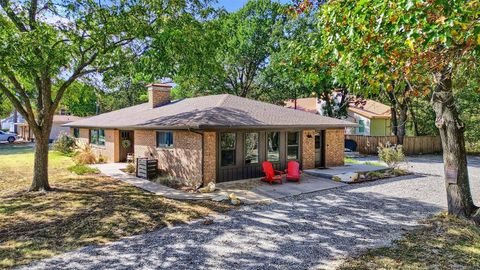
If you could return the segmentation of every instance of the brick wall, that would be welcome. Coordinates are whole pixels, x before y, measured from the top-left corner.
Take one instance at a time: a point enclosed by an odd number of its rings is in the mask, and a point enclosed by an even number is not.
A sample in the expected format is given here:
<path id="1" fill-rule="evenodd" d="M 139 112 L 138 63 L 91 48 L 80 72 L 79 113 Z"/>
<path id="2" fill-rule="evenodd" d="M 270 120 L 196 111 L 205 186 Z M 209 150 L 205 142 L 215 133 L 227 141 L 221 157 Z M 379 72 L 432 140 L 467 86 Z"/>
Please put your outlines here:
<path id="1" fill-rule="evenodd" d="M 216 182 L 216 177 L 217 155 L 217 147 L 216 143 L 217 139 L 217 132 L 204 132 L 204 151 L 203 160 L 204 164 L 203 165 L 204 175 L 203 180 L 204 186 L 210 182 Z"/>
<path id="2" fill-rule="evenodd" d="M 134 141 L 134 151 L 136 157 L 151 157 L 159 160 L 159 169 L 171 176 L 175 178 L 183 180 L 185 185 L 193 185 L 202 182 L 202 138 L 200 134 L 186 131 L 174 131 L 173 135 L 174 139 L 174 148 L 156 148 L 156 130 L 135 130 Z"/>
<path id="3" fill-rule="evenodd" d="M 327 129 L 325 132 L 326 153 L 325 154 L 325 166 L 328 167 L 340 166 L 344 165 L 344 147 L 345 131 L 342 127 L 341 129 Z"/>
<path id="4" fill-rule="evenodd" d="M 76 139 L 77 143 L 78 146 L 82 147 L 89 143 L 89 129 L 81 128 L 79 130 L 79 138 Z M 71 128 L 71 134 L 73 134 L 73 128 Z"/>
<path id="5" fill-rule="evenodd" d="M 302 153 L 302 169 L 311 169 L 315 168 L 315 130 L 303 130 L 302 133 L 302 145 L 301 149 Z"/>
<path id="6" fill-rule="evenodd" d="M 97 158 L 101 155 L 107 159 L 107 162 L 119 162 L 119 152 L 120 148 L 119 141 L 119 130 L 107 129 L 105 131 L 105 146 L 94 145 L 90 145 Z M 80 128 L 79 133 L 79 138 L 76 139 L 77 143 L 80 147 L 84 147 L 85 145 L 89 144 L 89 138 L 90 134 L 89 129 L 84 128 Z M 73 134 L 73 130 L 71 130 L 71 134 Z"/>

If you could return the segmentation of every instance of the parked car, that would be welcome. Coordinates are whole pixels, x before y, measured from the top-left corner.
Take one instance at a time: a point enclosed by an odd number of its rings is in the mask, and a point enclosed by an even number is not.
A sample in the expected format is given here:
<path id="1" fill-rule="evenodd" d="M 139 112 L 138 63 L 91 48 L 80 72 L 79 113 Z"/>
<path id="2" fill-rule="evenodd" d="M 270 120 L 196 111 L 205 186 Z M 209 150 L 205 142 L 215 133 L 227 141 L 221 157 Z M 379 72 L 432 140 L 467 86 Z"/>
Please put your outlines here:
<path id="1" fill-rule="evenodd" d="M 0 141 L 8 141 L 9 143 L 13 143 L 17 139 L 17 135 L 16 134 L 3 131 L 0 131 Z"/>

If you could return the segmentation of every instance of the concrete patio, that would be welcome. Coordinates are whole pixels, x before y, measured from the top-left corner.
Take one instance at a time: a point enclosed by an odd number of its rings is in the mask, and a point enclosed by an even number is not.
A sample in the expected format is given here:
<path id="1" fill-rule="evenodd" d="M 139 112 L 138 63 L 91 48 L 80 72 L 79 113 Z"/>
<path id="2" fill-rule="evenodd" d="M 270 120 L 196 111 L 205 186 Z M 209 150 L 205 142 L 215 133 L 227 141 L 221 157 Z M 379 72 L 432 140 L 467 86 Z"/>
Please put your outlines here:
<path id="1" fill-rule="evenodd" d="M 142 179 L 126 173 L 120 170 L 126 167 L 126 163 L 109 163 L 105 164 L 96 164 L 91 166 L 99 169 L 102 174 L 106 175 L 152 193 L 172 199 L 183 200 L 210 200 L 215 198 L 233 193 L 237 195 L 243 203 L 250 204 L 280 199 L 283 198 L 341 187 L 347 184 L 333 181 L 329 179 L 303 174 L 300 183 L 294 182 L 287 182 L 284 180 L 283 184 L 270 184 L 260 181 L 259 178 L 220 183 L 216 185 L 218 191 L 211 193 L 190 193 L 168 187 L 148 180 Z"/>
<path id="2" fill-rule="evenodd" d="M 243 200 L 246 204 L 279 199 L 326 190 L 345 186 L 346 184 L 333 181 L 329 179 L 322 178 L 309 175 L 303 174 L 300 182 L 286 182 L 284 178 L 283 184 L 271 184 L 263 182 L 259 179 L 251 179 L 220 183 L 216 186 L 222 191 L 229 193 L 234 193 Z"/>

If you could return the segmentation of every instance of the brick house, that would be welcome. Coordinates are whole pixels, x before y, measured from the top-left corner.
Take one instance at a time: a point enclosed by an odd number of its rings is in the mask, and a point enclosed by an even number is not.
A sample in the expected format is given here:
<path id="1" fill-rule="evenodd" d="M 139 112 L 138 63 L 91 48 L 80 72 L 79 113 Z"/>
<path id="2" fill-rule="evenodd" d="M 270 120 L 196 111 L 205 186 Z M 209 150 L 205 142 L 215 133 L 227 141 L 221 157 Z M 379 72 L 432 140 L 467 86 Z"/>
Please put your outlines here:
<path id="1" fill-rule="evenodd" d="M 344 127 L 355 127 L 354 123 L 289 109 L 279 106 L 226 94 L 198 97 L 170 101 L 170 86 L 163 84 L 152 84 L 148 86 L 149 102 L 69 123 L 72 133 L 80 143 L 90 144 L 97 154 L 106 157 L 109 162 L 125 162 L 128 153 L 133 153 L 137 157 L 148 157 L 158 159 L 159 169 L 172 176 L 190 182 L 221 182 L 262 176 L 261 163 L 266 160 L 271 161 L 276 169 L 283 169 L 289 160 L 297 160 L 304 169 L 319 167 L 327 167 L 343 165 L 344 153 Z"/>

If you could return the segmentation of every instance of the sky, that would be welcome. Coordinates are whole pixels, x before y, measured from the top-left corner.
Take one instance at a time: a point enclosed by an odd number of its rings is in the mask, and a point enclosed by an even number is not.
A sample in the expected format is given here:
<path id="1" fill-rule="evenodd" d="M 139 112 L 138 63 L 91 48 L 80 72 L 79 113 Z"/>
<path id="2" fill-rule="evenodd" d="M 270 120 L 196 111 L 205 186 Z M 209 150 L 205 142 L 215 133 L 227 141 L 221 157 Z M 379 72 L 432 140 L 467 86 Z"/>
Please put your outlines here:
<path id="1" fill-rule="evenodd" d="M 235 11 L 241 8 L 248 0 L 218 0 L 218 6 L 222 6 L 226 8 L 229 11 Z M 291 1 L 287 0 L 277 0 L 277 1 L 283 3 L 287 3 Z"/>

